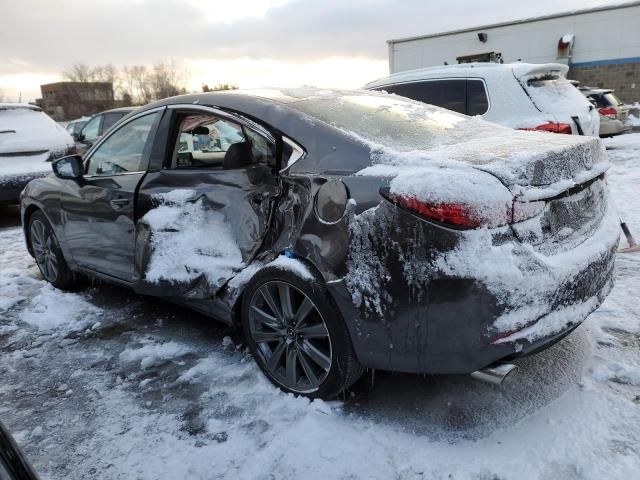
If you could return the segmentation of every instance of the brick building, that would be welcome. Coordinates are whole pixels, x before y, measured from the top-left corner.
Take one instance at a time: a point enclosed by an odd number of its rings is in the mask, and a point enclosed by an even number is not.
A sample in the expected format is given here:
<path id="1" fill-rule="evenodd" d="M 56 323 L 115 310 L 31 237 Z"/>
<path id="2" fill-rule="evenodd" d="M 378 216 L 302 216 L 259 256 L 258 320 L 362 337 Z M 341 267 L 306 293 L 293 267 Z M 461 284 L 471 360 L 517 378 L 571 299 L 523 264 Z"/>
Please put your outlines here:
<path id="1" fill-rule="evenodd" d="M 49 84 L 41 85 L 42 98 L 36 101 L 41 108 L 56 121 L 66 121 L 93 114 L 115 107 L 113 87 L 112 82 L 58 82 Z"/>
<path id="2" fill-rule="evenodd" d="M 640 1 L 629 2 L 483 26 L 454 31 L 388 41 L 389 47 L 389 65 L 391 73 L 420 68 L 456 63 L 460 57 L 483 59 L 501 59 L 506 62 L 520 61 L 531 63 L 564 63 L 570 67 L 569 76 L 588 86 L 613 88 L 622 100 L 629 103 L 640 101 Z"/>

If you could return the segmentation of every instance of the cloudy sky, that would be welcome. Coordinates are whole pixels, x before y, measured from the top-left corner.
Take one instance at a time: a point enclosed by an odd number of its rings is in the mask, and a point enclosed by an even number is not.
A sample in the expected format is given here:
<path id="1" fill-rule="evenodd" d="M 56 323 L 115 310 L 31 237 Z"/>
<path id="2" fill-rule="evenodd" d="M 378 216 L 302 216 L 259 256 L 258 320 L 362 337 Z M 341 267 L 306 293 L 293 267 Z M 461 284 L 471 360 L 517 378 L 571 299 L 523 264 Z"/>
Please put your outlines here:
<path id="1" fill-rule="evenodd" d="M 615 0 L 537 0 L 533 2 L 516 2 L 509 0 L 215 0 L 0 0 L 0 94 L 14 101 L 21 91 L 23 100 L 32 100 L 39 95 L 39 84 L 60 80 L 60 73 L 74 63 L 83 62 L 92 65 L 111 63 L 117 66 L 173 60 L 183 69 L 188 88 L 195 90 L 203 83 L 235 83 L 242 87 L 314 85 L 321 86 L 356 87 L 388 73 L 386 40 L 521 18 L 619 2 Z"/>

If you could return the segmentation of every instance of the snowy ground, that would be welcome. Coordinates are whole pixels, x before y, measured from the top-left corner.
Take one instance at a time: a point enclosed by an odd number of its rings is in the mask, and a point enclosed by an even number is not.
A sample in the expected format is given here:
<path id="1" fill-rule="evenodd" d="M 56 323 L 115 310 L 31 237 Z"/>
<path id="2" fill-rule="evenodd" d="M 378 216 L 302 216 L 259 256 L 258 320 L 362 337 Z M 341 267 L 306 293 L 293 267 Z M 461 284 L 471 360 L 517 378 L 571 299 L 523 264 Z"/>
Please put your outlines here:
<path id="1" fill-rule="evenodd" d="M 123 289 L 98 284 L 76 294 L 63 294 L 46 285 L 24 248 L 15 209 L 1 209 L 0 218 L 0 419 L 10 428 L 44 479 L 207 479 L 218 478 L 253 479 L 345 478 L 386 479 L 637 479 L 640 466 L 640 254 L 618 255 L 617 286 L 604 305 L 567 339 L 546 352 L 521 361 L 521 377 L 503 390 L 463 377 L 430 377 L 377 373 L 373 387 L 369 376 L 359 383 L 354 396 L 343 401 L 313 402 L 280 393 L 265 380 L 250 358 L 232 343 L 227 329 L 206 318 L 156 299 L 139 297 Z M 607 140 L 614 167 L 608 179 L 620 211 L 640 238 L 640 133 Z"/>

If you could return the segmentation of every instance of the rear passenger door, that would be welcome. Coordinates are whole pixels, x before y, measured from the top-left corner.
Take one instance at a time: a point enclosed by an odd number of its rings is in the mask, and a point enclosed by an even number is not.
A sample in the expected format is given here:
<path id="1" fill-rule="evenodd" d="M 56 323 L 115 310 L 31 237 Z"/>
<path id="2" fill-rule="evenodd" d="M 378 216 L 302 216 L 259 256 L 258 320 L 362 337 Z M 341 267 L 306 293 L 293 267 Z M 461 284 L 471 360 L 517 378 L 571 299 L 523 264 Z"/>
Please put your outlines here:
<path id="1" fill-rule="evenodd" d="M 242 117 L 207 107 L 178 107 L 170 108 L 159 129 L 165 137 L 152 154 L 150 170 L 140 186 L 137 207 L 135 288 L 139 293 L 174 297 L 207 298 L 213 296 L 224 284 L 247 266 L 259 251 L 267 231 L 274 202 L 280 191 L 277 169 L 275 139 L 266 129 Z"/>

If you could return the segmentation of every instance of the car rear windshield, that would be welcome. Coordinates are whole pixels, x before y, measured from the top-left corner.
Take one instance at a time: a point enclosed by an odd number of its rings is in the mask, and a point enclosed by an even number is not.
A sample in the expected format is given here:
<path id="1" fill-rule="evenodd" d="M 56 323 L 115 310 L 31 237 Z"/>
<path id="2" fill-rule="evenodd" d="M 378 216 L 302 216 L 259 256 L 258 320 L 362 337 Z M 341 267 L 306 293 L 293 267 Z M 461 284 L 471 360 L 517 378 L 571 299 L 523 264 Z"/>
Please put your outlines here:
<path id="1" fill-rule="evenodd" d="M 608 93 L 604 95 L 604 96 L 610 106 L 617 106 L 622 105 L 622 102 L 612 93 Z"/>
<path id="2" fill-rule="evenodd" d="M 455 125 L 469 118 L 450 111 L 417 102 L 386 95 L 355 94 L 338 96 L 320 96 L 311 97 L 289 104 L 290 107 L 323 121 L 333 126 L 373 144 L 377 144 L 403 151 L 410 151 L 431 148 L 437 145 L 452 141 L 451 134 Z"/>
<path id="3" fill-rule="evenodd" d="M 561 112 L 566 112 L 575 115 L 589 109 L 590 104 L 586 97 L 564 77 L 546 77 L 526 80 L 524 87 L 536 107 L 542 112 L 548 113 Z"/>

